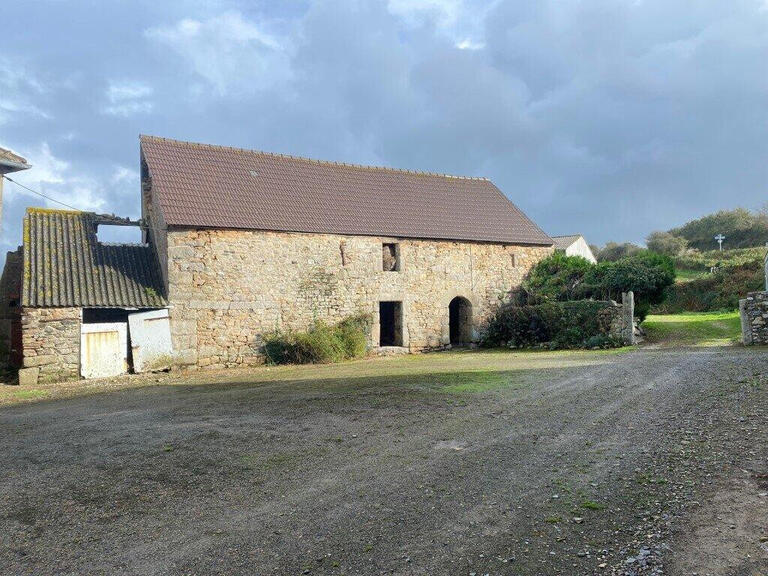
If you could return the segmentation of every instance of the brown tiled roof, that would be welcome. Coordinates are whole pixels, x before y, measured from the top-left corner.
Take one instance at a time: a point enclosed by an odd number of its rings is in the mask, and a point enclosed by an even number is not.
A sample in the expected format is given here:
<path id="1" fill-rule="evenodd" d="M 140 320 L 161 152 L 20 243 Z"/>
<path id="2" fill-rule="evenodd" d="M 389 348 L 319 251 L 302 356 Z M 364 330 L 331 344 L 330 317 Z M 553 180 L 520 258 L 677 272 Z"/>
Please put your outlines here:
<path id="1" fill-rule="evenodd" d="M 141 136 L 141 148 L 151 179 L 153 195 L 168 225 L 196 227 L 226 228 L 459 240 L 545 245 L 552 245 L 552 240 L 530 220 L 488 180 L 319 161 L 289 156 L 217 146 L 190 143 L 149 136 Z"/>
<path id="2" fill-rule="evenodd" d="M 104 244 L 97 241 L 96 225 L 107 221 L 94 213 L 34 208 L 28 208 L 24 221 L 23 270 L 22 305 L 32 307 L 97 307 L 156 308 L 165 306 L 161 273 L 152 249 L 148 245 L 134 244 Z"/>

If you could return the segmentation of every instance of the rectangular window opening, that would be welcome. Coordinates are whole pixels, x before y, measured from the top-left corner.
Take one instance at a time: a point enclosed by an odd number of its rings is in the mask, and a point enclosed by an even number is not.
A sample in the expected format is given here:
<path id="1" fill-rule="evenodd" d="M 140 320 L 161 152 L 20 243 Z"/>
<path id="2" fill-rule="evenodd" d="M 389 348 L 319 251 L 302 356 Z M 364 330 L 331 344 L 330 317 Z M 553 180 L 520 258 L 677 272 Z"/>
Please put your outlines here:
<path id="1" fill-rule="evenodd" d="M 144 241 L 142 230 L 139 226 L 130 226 L 116 225 L 98 224 L 97 229 L 97 238 L 98 242 L 103 243 L 130 244 L 140 244 Z"/>
<path id="2" fill-rule="evenodd" d="M 396 301 L 384 301 L 379 303 L 380 329 L 380 337 L 379 342 L 380 346 L 403 346 L 403 333 L 402 302 Z"/>
<path id="3" fill-rule="evenodd" d="M 399 244 L 395 243 L 383 243 L 382 248 L 382 262 L 384 271 L 400 271 L 400 255 Z"/>

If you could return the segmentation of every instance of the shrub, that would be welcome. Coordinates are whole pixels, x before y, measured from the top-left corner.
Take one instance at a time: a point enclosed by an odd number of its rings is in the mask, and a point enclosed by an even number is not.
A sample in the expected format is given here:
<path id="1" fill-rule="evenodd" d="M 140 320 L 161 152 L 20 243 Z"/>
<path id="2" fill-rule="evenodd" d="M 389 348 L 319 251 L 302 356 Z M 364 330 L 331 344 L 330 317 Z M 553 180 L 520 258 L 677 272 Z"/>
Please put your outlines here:
<path id="1" fill-rule="evenodd" d="M 337 325 L 337 331 L 340 339 L 344 347 L 344 353 L 346 358 L 356 358 L 364 356 L 367 352 L 368 336 L 371 326 L 371 320 L 369 316 L 365 315 L 357 315 L 344 320 Z"/>
<path id="2" fill-rule="evenodd" d="M 644 252 L 644 248 L 632 243 L 624 243 L 608 242 L 603 248 L 593 252 L 598 262 L 602 262 L 615 261 L 626 257 L 635 255 Z"/>
<path id="3" fill-rule="evenodd" d="M 568 301 L 578 299 L 619 300 L 622 292 L 635 291 L 635 313 L 642 321 L 651 305 L 662 301 L 665 288 L 674 282 L 675 275 L 673 262 L 669 257 L 644 251 L 615 261 L 600 262 L 594 266 L 582 258 L 569 256 L 559 253 L 542 260 L 533 268 L 523 284 L 526 297 L 522 303 L 527 304 L 535 304 L 553 301 Z"/>
<path id="4" fill-rule="evenodd" d="M 263 350 L 268 363 L 280 364 L 330 363 L 364 356 L 367 350 L 367 343 L 371 322 L 368 315 L 358 315 L 346 319 L 335 325 L 331 326 L 319 321 L 306 332 L 285 332 L 277 330 L 264 337 Z"/>
<path id="5" fill-rule="evenodd" d="M 683 238 L 672 234 L 668 232 L 657 231 L 651 233 L 646 240 L 647 247 L 650 251 L 669 256 L 676 257 L 687 248 L 687 241 Z"/>
<path id="6" fill-rule="evenodd" d="M 563 252 L 557 251 L 550 256 L 538 262 L 533 268 L 524 281 L 522 287 L 529 297 L 529 303 L 533 304 L 553 300 L 571 300 L 577 298 L 577 294 L 580 290 L 584 277 L 593 265 L 584 258 L 576 256 L 567 256 Z"/>
<path id="7" fill-rule="evenodd" d="M 566 302 L 551 302 L 535 305 L 507 305 L 500 308 L 489 322 L 481 343 L 485 346 L 531 347 L 546 344 L 551 348 L 576 348 L 600 346 L 616 346 L 620 342 L 610 337 L 610 328 L 611 316 L 607 309 L 609 305 L 605 302 L 583 300 Z"/>
<path id="8" fill-rule="evenodd" d="M 645 252 L 613 262 L 600 263 L 589 270 L 582 285 L 582 297 L 619 300 L 622 292 L 633 291 L 635 296 L 635 314 L 640 320 L 644 320 L 652 304 L 657 304 L 663 301 L 666 288 L 674 283 L 675 276 L 674 263 L 669 257 L 649 252 Z"/>

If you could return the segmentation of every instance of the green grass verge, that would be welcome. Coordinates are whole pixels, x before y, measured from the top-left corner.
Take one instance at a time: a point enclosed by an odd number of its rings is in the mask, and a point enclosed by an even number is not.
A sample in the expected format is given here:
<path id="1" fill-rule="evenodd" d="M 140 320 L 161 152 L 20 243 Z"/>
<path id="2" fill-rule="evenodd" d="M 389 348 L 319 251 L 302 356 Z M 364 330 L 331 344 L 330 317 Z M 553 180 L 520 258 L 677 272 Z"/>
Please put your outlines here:
<path id="1" fill-rule="evenodd" d="M 680 269 L 676 269 L 676 282 L 681 283 L 689 282 L 695 280 L 704 276 L 710 272 L 702 270 Z"/>
<path id="2" fill-rule="evenodd" d="M 25 389 L 21 388 L 12 391 L 13 395 L 17 398 L 22 399 L 34 399 L 43 398 L 47 396 L 48 392 L 44 390 L 34 389 Z"/>
<path id="3" fill-rule="evenodd" d="M 683 345 L 706 346 L 731 345 L 740 341 L 741 332 L 739 316 L 738 312 L 706 312 L 702 313 L 689 313 L 662 315 L 649 315 L 642 326 L 646 334 L 646 341 L 650 343 L 658 343 L 666 345 Z"/>

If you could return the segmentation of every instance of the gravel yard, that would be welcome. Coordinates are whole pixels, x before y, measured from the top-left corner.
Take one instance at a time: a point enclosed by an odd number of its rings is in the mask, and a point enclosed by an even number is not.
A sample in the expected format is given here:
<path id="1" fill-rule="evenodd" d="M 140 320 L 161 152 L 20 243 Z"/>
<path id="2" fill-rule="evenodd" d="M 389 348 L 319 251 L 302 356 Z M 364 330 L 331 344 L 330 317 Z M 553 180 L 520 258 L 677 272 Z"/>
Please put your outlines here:
<path id="1" fill-rule="evenodd" d="M 11 574 L 471 574 L 766 574 L 768 563 L 768 350 L 717 347 L 583 352 L 455 352 L 369 360 L 340 365 L 165 375 L 85 388 L 51 387 L 19 396 L 25 403 L 0 407 L 0 572 Z"/>

